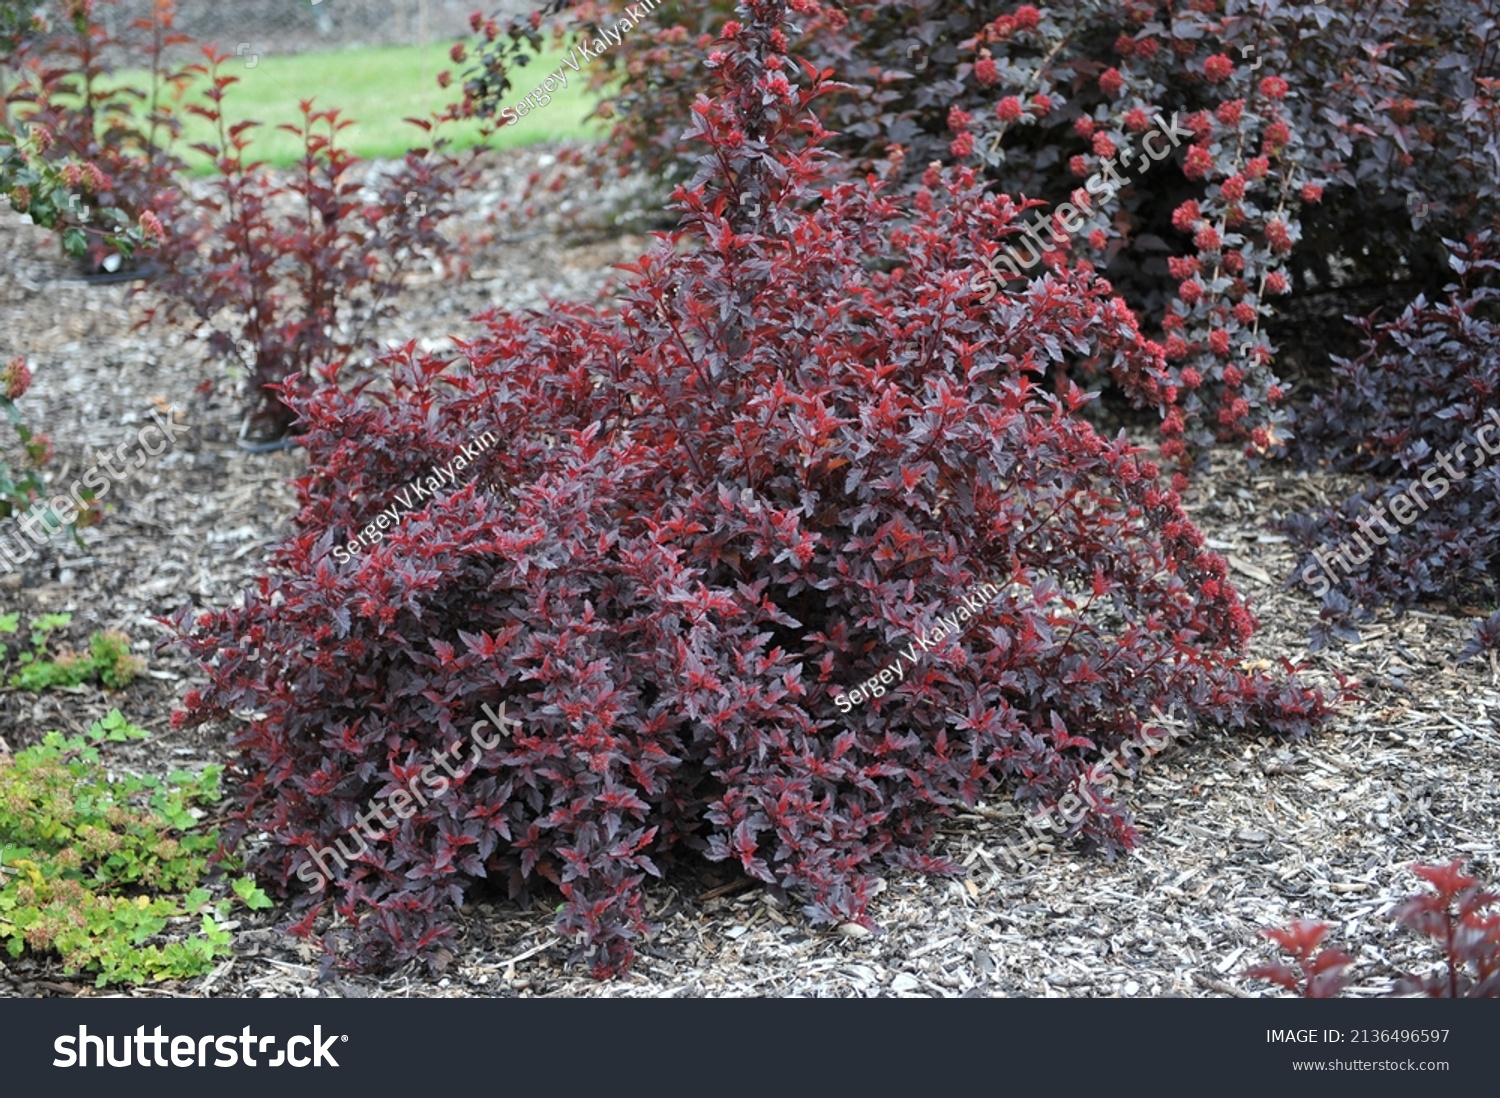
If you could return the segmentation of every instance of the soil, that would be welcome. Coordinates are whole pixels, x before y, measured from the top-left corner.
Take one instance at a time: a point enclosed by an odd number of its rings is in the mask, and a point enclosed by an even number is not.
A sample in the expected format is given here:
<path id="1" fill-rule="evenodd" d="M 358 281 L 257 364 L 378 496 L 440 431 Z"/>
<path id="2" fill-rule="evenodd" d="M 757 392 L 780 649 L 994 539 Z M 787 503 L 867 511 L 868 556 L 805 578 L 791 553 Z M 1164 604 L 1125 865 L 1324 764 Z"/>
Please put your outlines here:
<path id="1" fill-rule="evenodd" d="M 1277 465 L 1252 469 L 1228 450 L 1189 492 L 1190 510 L 1262 620 L 1247 661 L 1302 661 L 1329 687 L 1337 671 L 1362 683 L 1328 728 L 1308 741 L 1221 735 L 1177 742 L 1147 765 L 1128 793 L 1143 839 L 1132 855 L 1114 862 L 1048 845 L 1019 861 L 1006 851 L 1022 817 L 1002 798 L 951 820 L 938 850 L 965 868 L 959 879 L 892 874 L 872 906 L 883 931 L 811 929 L 801 912 L 718 866 L 676 871 L 647 890 L 652 920 L 660 927 L 625 978 L 594 982 L 552 931 L 552 910 L 481 898 L 463 908 L 459 942 L 442 972 L 415 965 L 385 976 L 319 975 L 318 954 L 277 930 L 277 911 L 241 918 L 233 957 L 203 978 L 126 991 L 135 996 L 1242 996 L 1268 993 L 1239 974 L 1272 954 L 1258 931 L 1299 916 L 1327 920 L 1361 963 L 1355 994 L 1377 994 L 1408 959 L 1409 938 L 1387 920 L 1395 899 L 1416 888 L 1409 864 L 1461 858 L 1488 881 L 1500 875 L 1500 790 L 1488 778 L 1500 770 L 1500 672 L 1494 661 L 1453 662 L 1473 625 L 1461 612 L 1432 609 L 1378 619 L 1358 643 L 1309 655 L 1304 648 L 1317 604 L 1282 584 L 1295 562 L 1291 546 L 1269 531 L 1274 517 L 1337 499 L 1349 484 Z M 52 541 L 16 574 L 0 577 L 0 612 L 73 614 L 61 638 L 79 647 L 95 629 L 123 629 L 150 668 L 127 689 L 0 690 L 0 759 L 54 728 L 77 733 L 116 706 L 154 735 L 111 756 L 113 765 L 158 773 L 223 761 L 225 729 L 172 730 L 169 713 L 203 675 L 171 647 L 159 619 L 183 605 L 224 606 L 255 577 L 266 550 L 287 532 L 301 450 L 248 455 L 235 447 L 243 395 L 183 330 L 136 326 L 147 303 L 127 286 L 79 283 L 49 237 L 7 211 L 0 219 L 0 251 L 10 258 L 0 293 L 0 361 L 24 352 L 37 374 L 23 410 L 55 443 L 49 482 L 70 485 L 96 451 L 132 442 L 155 410 L 176 406 L 192 431 L 171 450 L 128 473 L 103 524 Z M 381 337 L 439 342 L 484 308 L 544 308 L 546 298 L 593 297 L 649 243 L 644 236 L 576 232 L 576 218 L 557 215 L 477 251 L 467 283 L 427 274 L 412 285 Z M 0 966 L 0 996 L 104 995 L 54 962 L 29 957 Z M 469 229 L 552 154 L 535 148 L 496 156 L 488 189 L 466 214 Z"/>

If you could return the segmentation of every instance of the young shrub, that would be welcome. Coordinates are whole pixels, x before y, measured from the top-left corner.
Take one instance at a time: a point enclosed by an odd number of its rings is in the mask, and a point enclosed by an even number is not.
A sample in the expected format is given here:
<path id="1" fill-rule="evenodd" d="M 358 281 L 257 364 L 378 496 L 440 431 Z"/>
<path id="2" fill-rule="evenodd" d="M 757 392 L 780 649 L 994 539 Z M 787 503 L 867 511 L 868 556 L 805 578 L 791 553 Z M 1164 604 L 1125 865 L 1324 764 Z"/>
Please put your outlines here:
<path id="1" fill-rule="evenodd" d="M 1500 263 L 1495 235 L 1485 233 L 1453 245 L 1452 266 L 1457 275 L 1442 301 L 1417 300 L 1396 320 L 1378 324 L 1372 316 L 1362 322 L 1366 348 L 1356 359 L 1337 359 L 1331 391 L 1313 401 L 1299 425 L 1305 462 L 1381 478 L 1327 514 L 1291 516 L 1282 525 L 1313 552 L 1300 565 L 1295 577 L 1323 601 L 1322 616 L 1312 635 L 1318 648 L 1334 637 L 1357 637 L 1356 623 L 1377 606 L 1409 607 L 1423 600 L 1442 600 L 1459 605 L 1497 602 L 1496 572 L 1500 564 L 1500 463 L 1492 459 L 1500 452 L 1500 326 L 1494 312 Z"/>
<path id="2" fill-rule="evenodd" d="M 1336 998 L 1350 981 L 1347 971 L 1354 963 L 1354 959 L 1340 949 L 1318 949 L 1332 927 L 1327 924 L 1309 920 L 1298 920 L 1283 928 L 1274 928 L 1263 931 L 1263 936 L 1274 942 L 1290 955 L 1294 965 L 1276 964 L 1255 966 L 1245 972 L 1246 977 L 1269 981 L 1303 998 Z"/>
<path id="3" fill-rule="evenodd" d="M 1403 976 L 1388 994 L 1440 998 L 1500 998 L 1500 913 L 1488 913 L 1500 900 L 1500 895 L 1482 888 L 1478 879 L 1463 873 L 1461 860 L 1443 866 L 1414 865 L 1410 868 L 1432 889 L 1409 897 L 1395 909 L 1394 918 L 1399 925 L 1426 938 L 1438 948 L 1436 971 Z M 1349 955 L 1338 949 L 1315 951 L 1331 927 L 1325 924 L 1299 920 L 1286 929 L 1263 932 L 1294 957 L 1295 966 L 1276 964 L 1256 966 L 1244 973 L 1248 978 L 1268 980 L 1299 996 L 1311 998 L 1335 997 L 1351 982 L 1345 971 L 1355 963 Z"/>
<path id="4" fill-rule="evenodd" d="M 143 738 L 148 734 L 114 710 L 80 737 L 49 733 L 42 742 L 0 762 L 0 869 L 0 942 L 12 958 L 45 953 L 59 954 L 67 972 L 95 972 L 97 986 L 190 977 L 206 973 L 229 950 L 230 934 L 218 925 L 227 917 L 230 900 L 214 901 L 205 884 L 218 836 L 203 829 L 193 814 L 196 806 L 210 806 L 219 800 L 217 767 L 196 776 L 178 771 L 165 781 L 132 776 L 112 777 L 99 750 L 105 744 Z M 271 905 L 252 882 L 240 881 L 233 891 L 253 909 Z"/>
<path id="5" fill-rule="evenodd" d="M 143 326 L 165 319 L 209 328 L 208 346 L 220 358 L 241 368 L 251 384 L 252 404 L 240 440 L 253 446 L 273 444 L 285 436 L 295 418 L 280 389 L 290 377 L 305 388 L 317 371 L 348 363 L 370 350 L 372 323 L 394 311 L 394 298 L 417 263 L 441 255 L 446 245 L 437 227 L 453 213 L 456 193 L 473 179 L 473 154 L 463 160 L 445 151 L 446 141 L 433 136 L 433 121 L 416 121 L 432 147 L 415 149 L 391 172 L 366 189 L 349 177 L 359 159 L 339 144 L 341 132 L 353 124 L 336 110 L 320 110 L 304 99 L 299 123 L 280 126 L 300 138 L 305 152 L 295 169 L 277 173 L 253 158 L 253 120 L 230 124 L 223 105 L 238 78 L 222 71 L 228 57 L 208 48 L 207 61 L 186 71 L 207 81 L 206 103 L 188 109 L 214 126 L 214 140 L 193 146 L 213 160 L 217 171 L 209 194 L 188 201 L 173 242 L 157 254 L 165 270 L 153 287 L 155 302 L 140 321 Z"/>
<path id="6" fill-rule="evenodd" d="M 1319 694 L 1240 665 L 1254 621 L 1157 471 L 1124 439 L 1103 439 L 1078 415 L 1087 393 L 1045 394 L 1036 379 L 1047 366 L 1096 360 L 1144 395 L 1162 371 L 1159 349 L 1140 339 L 1127 309 L 1087 272 L 1064 270 L 1015 295 L 973 284 L 977 259 L 1014 230 L 1015 205 L 986 193 L 969 171 L 931 172 L 909 207 L 873 181 L 829 183 L 823 130 L 807 112 L 823 83 L 785 57 L 784 2 L 751 0 L 741 30 L 711 65 L 721 90 L 693 110 L 698 173 L 676 193 L 681 225 L 634 265 L 618 305 L 553 304 L 545 314 L 491 314 L 454 361 L 406 350 L 390 356 L 391 390 L 327 388 L 293 402 L 304 418 L 309 459 L 294 530 L 240 606 L 174 620 L 211 682 L 184 702 L 186 723 L 257 713 L 230 733 L 238 758 L 234 836 L 268 835 L 247 857 L 267 885 L 308 911 L 296 930 L 310 933 L 324 891 L 354 928 L 350 964 L 390 964 L 434 952 L 451 937 L 451 910 L 475 881 L 498 878 L 516 895 L 549 880 L 564 896 L 558 924 L 602 976 L 626 967 L 647 928 L 641 886 L 670 857 L 704 855 L 800 897 L 813 923 L 870 922 L 877 867 L 946 868 L 927 852 L 937 823 L 983 796 L 1008 795 L 1036 809 L 1069 797 L 1069 835 L 1110 851 L 1130 847 L 1137 834 L 1095 763 L 1167 711 L 1208 727 L 1306 733 L 1324 716 Z M 485 726 L 499 707 L 518 723 L 514 732 Z"/>
<path id="7" fill-rule="evenodd" d="M 207 50 L 207 64 L 169 65 L 168 52 L 192 41 L 173 30 L 174 7 L 170 0 L 156 0 L 150 16 L 132 21 L 117 39 L 92 3 L 60 0 L 56 22 L 33 36 L 8 60 L 19 81 L 6 100 L 25 128 L 19 135 L 0 128 L 0 182 L 15 208 L 60 234 L 68 252 L 89 255 L 94 267 L 115 271 L 140 248 L 150 248 L 156 301 L 140 322 L 177 321 L 206 331 L 211 352 L 247 376 L 253 398 L 241 439 L 253 447 L 282 441 L 294 418 L 274 385 L 369 351 L 370 325 L 388 313 L 410 270 L 448 250 L 437 227 L 453 212 L 456 193 L 472 181 L 474 157 L 452 154 L 433 120 L 413 120 L 426 147 L 414 149 L 398 166 L 363 188 L 349 177 L 359 161 L 338 143 L 349 121 L 304 101 L 300 122 L 286 127 L 303 141 L 303 159 L 291 172 L 272 172 L 253 158 L 253 121 L 230 122 L 222 110 L 227 91 L 238 79 L 221 71 L 227 56 Z M 207 100 L 182 108 L 209 121 L 215 137 L 193 147 L 210 158 L 218 172 L 207 195 L 185 185 L 186 165 L 174 151 L 182 120 L 172 100 L 201 79 Z M 142 89 L 119 80 L 115 65 L 148 67 L 150 83 Z"/>

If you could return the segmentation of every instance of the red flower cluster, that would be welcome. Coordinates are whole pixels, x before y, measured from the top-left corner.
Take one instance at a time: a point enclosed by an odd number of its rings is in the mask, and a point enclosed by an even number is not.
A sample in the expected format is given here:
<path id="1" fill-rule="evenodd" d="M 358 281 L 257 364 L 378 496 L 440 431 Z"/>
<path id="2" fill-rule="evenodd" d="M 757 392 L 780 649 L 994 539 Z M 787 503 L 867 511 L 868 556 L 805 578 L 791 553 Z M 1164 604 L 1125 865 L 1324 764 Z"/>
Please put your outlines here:
<path id="1" fill-rule="evenodd" d="M 32 376 L 30 369 L 24 358 L 17 356 L 9 361 L 0 372 L 0 391 L 10 401 L 19 400 L 30 387 Z"/>
<path id="2" fill-rule="evenodd" d="M 1194 232 L 1198 223 L 1202 217 L 1200 206 L 1196 200 L 1188 200 L 1182 204 L 1173 212 L 1171 220 L 1174 227 L 1182 232 Z"/>
<path id="3" fill-rule="evenodd" d="M 1211 83 L 1220 83 L 1229 78 L 1234 71 L 1234 64 L 1227 55 L 1221 54 L 1211 55 L 1204 63 L 1204 75 Z"/>

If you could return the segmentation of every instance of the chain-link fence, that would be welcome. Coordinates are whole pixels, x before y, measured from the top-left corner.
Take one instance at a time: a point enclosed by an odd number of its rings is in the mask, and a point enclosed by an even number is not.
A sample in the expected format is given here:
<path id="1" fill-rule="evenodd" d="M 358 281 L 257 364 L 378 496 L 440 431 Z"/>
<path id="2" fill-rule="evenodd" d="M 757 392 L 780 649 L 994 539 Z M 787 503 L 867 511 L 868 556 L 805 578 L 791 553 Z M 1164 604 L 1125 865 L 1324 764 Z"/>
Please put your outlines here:
<path id="1" fill-rule="evenodd" d="M 177 0 L 177 28 L 205 44 L 212 43 L 232 54 L 239 43 L 249 43 L 266 54 L 384 44 L 416 44 L 452 40 L 469 35 L 469 16 L 476 8 L 487 15 L 528 11 L 534 6 L 525 0 L 318 0 Z M 149 16 L 154 0 L 121 0 L 116 4 L 99 4 L 95 12 L 111 30 L 121 30 L 133 19 Z"/>

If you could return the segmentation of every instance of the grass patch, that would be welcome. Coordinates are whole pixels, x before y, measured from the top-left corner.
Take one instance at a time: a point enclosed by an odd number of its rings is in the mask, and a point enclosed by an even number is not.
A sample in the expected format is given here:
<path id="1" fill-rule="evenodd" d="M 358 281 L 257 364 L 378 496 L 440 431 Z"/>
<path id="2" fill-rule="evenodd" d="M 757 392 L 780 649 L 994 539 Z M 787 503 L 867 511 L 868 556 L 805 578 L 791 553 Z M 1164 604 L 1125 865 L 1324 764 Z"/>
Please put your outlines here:
<path id="1" fill-rule="evenodd" d="M 262 55 L 252 68 L 237 57 L 226 62 L 222 71 L 241 80 L 226 92 L 225 111 L 230 123 L 251 119 L 265 124 L 254 131 L 256 157 L 282 168 L 298 161 L 302 147 L 292 135 L 275 128 L 299 120 L 298 101 L 311 98 L 321 110 L 334 107 L 356 124 L 343 132 L 343 145 L 362 158 L 398 158 L 425 139 L 423 131 L 401 120 L 407 117 L 423 117 L 461 98 L 458 88 L 439 89 L 435 76 L 444 69 L 455 69 L 445 44 L 375 47 L 279 56 Z M 597 97 L 586 88 L 586 72 L 567 70 L 568 87 L 555 91 L 550 105 L 501 130 L 490 143 L 494 148 L 511 148 L 549 140 L 598 138 L 605 132 L 603 124 L 583 122 Z M 513 90 L 506 104 L 525 95 L 548 73 L 557 71 L 567 51 L 545 53 L 516 75 L 519 89 Z M 209 125 L 191 115 L 185 119 L 183 148 L 213 136 Z M 462 148 L 478 140 L 477 123 L 454 126 L 450 132 Z M 148 75 L 143 72 L 122 73 L 121 82 L 144 86 Z M 200 154 L 184 153 L 199 168 Z"/>

